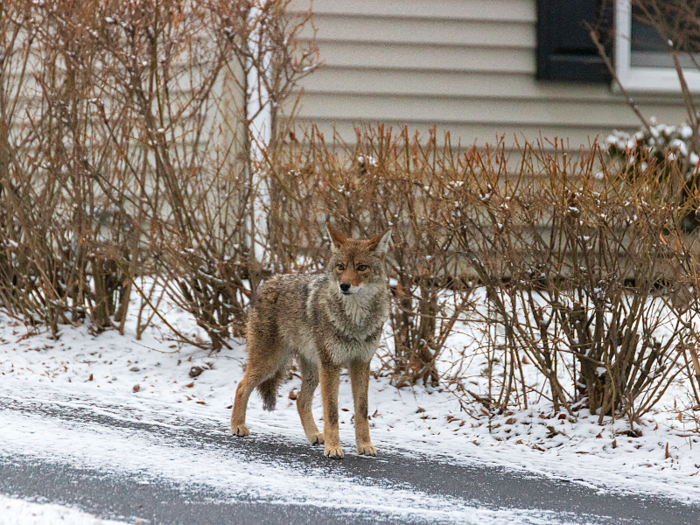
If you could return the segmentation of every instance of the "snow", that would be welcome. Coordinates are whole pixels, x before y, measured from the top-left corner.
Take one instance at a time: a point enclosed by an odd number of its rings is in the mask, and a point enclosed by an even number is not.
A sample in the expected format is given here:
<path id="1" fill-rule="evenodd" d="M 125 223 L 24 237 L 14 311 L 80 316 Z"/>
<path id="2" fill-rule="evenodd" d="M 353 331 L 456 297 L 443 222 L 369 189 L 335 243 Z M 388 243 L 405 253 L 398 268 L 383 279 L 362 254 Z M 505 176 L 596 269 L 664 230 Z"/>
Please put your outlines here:
<path id="1" fill-rule="evenodd" d="M 71 507 L 46 503 L 32 502 L 0 495 L 0 524 L 5 525 L 49 525 L 60 524 L 83 525 L 109 525 L 119 523 L 115 521 L 102 520 L 96 517 Z"/>
<path id="2" fill-rule="evenodd" d="M 550 404 L 541 399 L 526 410 L 489 417 L 473 399 L 468 412 L 461 409 L 463 402 L 447 384 L 439 388 L 395 388 L 382 376 L 371 379 L 369 395 L 372 439 L 380 455 L 365 461 L 381 461 L 382 452 L 427 456 L 453 464 L 498 466 L 565 479 L 604 490 L 664 495 L 683 502 L 700 503 L 700 445 L 697 425 L 683 416 L 678 407 L 688 406 L 687 393 L 678 385 L 671 387 L 655 412 L 644 417 L 643 436 L 634 437 L 626 420 L 597 425 L 598 418 L 581 409 L 575 416 L 553 413 Z M 112 330 L 95 335 L 88 326 L 63 326 L 58 341 L 45 332 L 32 334 L 17 320 L 0 312 L 0 398 L 42 400 L 74 406 L 102 407 L 113 417 L 144 420 L 157 412 L 159 425 L 176 425 L 183 418 L 215 433 L 227 433 L 233 394 L 243 375 L 244 341 L 230 341 L 232 348 L 210 356 L 207 351 L 173 340 L 165 327 L 152 326 L 136 341 L 134 319 L 128 320 L 124 337 Z M 143 476 L 144 483 L 156 477 L 211 486 L 230 493 L 323 506 L 329 502 L 354 511 L 373 510 L 399 515 L 409 509 L 425 518 L 468 523 L 512 523 L 525 518 L 517 511 L 465 507 L 463 502 L 389 486 L 368 498 L 368 488 L 359 480 L 330 477 L 327 472 L 300 472 L 289 466 L 248 459 L 243 463 L 235 450 L 194 450 L 167 438 L 101 427 L 96 423 L 61 421 L 32 414 L 0 410 L 0 459 L 18 455 Z M 280 388 L 277 411 L 265 412 L 256 394 L 250 399 L 247 420 L 252 440 L 261 435 L 300 444 L 306 442 L 293 399 L 300 386 L 299 375 L 292 370 L 293 377 Z M 479 335 L 461 325 L 449 341 L 449 350 L 443 354 L 442 371 L 458 368 L 467 388 L 479 393 L 486 356 L 468 353 Z M 340 432 L 345 454 L 355 454 L 350 381 L 344 374 L 340 388 Z M 166 315 L 167 321 L 193 340 L 207 339 L 187 313 L 173 307 Z M 378 371 L 391 348 L 388 333 L 372 367 Z M 17 517 L 32 504 L 3 499 Z M 320 428 L 322 409 L 318 390 L 312 408 Z M 528 512 L 528 523 L 547 523 L 552 517 Z M 188 373 L 195 365 L 205 370 L 194 379 Z M 322 454 L 319 446 L 309 451 Z"/>
<path id="3" fill-rule="evenodd" d="M 465 505 L 454 499 L 391 486 L 382 488 L 314 469 L 300 469 L 277 463 L 252 460 L 242 451 L 184 447 L 175 439 L 166 439 L 148 434 L 138 435 L 132 430 L 114 430 L 90 423 L 74 423 L 17 413 L 0 415 L 5 430 L 0 438 L 0 457 L 29 455 L 51 461 L 69 462 L 80 467 L 137 475 L 141 484 L 147 484 L 158 478 L 165 478 L 175 482 L 200 486 L 205 485 L 236 500 L 251 498 L 276 503 L 294 502 L 321 507 L 339 508 L 358 513 L 369 511 L 409 518 L 413 521 L 476 523 L 524 523 L 542 524 L 551 523 L 558 514 L 544 511 L 488 509 Z M 81 446 L 72 446 L 78 438 Z M 46 440 L 46 435 L 52 435 L 51 440 Z"/>

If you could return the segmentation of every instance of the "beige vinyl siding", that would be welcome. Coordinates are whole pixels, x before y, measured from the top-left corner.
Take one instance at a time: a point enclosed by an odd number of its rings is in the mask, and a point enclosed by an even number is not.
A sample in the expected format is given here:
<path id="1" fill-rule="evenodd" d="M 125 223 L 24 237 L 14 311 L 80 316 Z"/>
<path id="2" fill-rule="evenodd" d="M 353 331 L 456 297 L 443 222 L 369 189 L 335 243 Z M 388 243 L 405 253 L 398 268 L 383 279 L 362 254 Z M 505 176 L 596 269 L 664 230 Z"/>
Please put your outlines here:
<path id="1" fill-rule="evenodd" d="M 314 0 L 313 5 L 317 41 L 324 66 L 301 82 L 304 91 L 297 119 L 300 125 L 316 124 L 328 137 L 335 129 L 345 141 L 354 139 L 353 126 L 381 122 L 396 127 L 406 125 L 425 134 L 435 124 L 440 133 L 450 130 L 453 141 L 459 140 L 464 144 L 492 142 L 496 136 L 504 136 L 509 144 L 513 144 L 515 136 L 532 140 L 539 138 L 567 138 L 572 149 L 589 144 L 593 138 L 614 129 L 635 130 L 641 125 L 620 94 L 605 85 L 543 82 L 535 79 L 536 27 L 536 0 Z M 645 95 L 635 100 L 647 117 L 656 116 L 659 121 L 674 124 L 684 121 L 686 114 L 680 95 Z"/>
<path id="2" fill-rule="evenodd" d="M 499 20 L 536 21 L 534 4 L 533 0 L 347 0 L 314 0 L 313 9 L 316 14 L 345 15 L 349 13 L 360 13 L 371 16 L 395 16 L 399 15 L 409 18 L 432 19 L 456 19 Z"/>

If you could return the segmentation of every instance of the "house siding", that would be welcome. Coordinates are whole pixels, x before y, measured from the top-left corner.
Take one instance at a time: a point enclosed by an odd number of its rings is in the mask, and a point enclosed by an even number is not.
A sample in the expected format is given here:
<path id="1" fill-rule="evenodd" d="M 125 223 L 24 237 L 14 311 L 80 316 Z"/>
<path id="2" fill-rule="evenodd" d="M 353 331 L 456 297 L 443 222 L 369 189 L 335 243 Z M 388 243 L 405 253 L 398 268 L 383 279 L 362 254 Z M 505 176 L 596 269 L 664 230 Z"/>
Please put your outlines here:
<path id="1" fill-rule="evenodd" d="M 296 120 L 300 126 L 315 124 L 328 137 L 336 130 L 344 140 L 353 140 L 355 125 L 383 123 L 426 133 L 435 124 L 440 132 L 451 131 L 453 144 L 457 138 L 464 144 L 493 142 L 502 135 L 508 145 L 523 139 L 536 140 L 540 137 L 566 139 L 571 149 L 590 144 L 593 139 L 614 129 L 634 131 L 641 125 L 619 93 L 604 85 L 536 81 L 536 0 L 327 0 L 314 0 L 313 5 L 317 41 L 323 66 L 300 83 L 303 93 Z M 680 95 L 647 95 L 634 98 L 644 115 L 657 117 L 657 121 L 676 124 L 685 120 L 686 112 Z M 299 10 L 305 5 L 299 0 Z"/>

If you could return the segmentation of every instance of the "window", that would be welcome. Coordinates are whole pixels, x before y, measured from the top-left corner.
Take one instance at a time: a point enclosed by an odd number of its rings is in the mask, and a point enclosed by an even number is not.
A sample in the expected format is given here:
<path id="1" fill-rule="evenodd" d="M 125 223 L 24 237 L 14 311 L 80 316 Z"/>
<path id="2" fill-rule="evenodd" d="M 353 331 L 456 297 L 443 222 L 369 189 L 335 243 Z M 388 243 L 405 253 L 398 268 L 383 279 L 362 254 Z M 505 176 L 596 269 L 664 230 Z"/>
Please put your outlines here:
<path id="1" fill-rule="evenodd" d="M 630 91 L 675 92 L 680 91 L 680 84 L 668 46 L 653 28 L 642 23 L 637 17 L 630 0 L 617 0 L 615 14 L 616 39 L 615 44 L 615 66 L 617 75 L 624 87 Z M 700 91 L 700 72 L 687 55 L 679 56 L 687 84 L 692 91 Z"/>

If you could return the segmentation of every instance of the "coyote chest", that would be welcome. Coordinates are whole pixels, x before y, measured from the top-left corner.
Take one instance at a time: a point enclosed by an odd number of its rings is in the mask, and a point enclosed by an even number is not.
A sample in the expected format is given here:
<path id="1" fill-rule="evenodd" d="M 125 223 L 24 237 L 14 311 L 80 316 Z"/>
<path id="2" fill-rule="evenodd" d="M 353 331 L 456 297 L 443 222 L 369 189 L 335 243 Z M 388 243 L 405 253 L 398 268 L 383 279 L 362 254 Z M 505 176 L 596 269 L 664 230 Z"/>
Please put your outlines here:
<path id="1" fill-rule="evenodd" d="M 319 276 L 309 283 L 309 293 L 306 303 L 306 311 L 304 331 L 307 335 L 305 344 L 298 350 L 308 358 L 328 357 L 337 365 L 356 359 L 367 361 L 371 359 L 379 344 L 383 325 L 387 318 L 389 306 L 387 288 L 383 283 L 375 288 L 367 287 L 362 293 L 349 297 L 342 296 L 337 290 L 337 285 L 326 276 Z"/>

